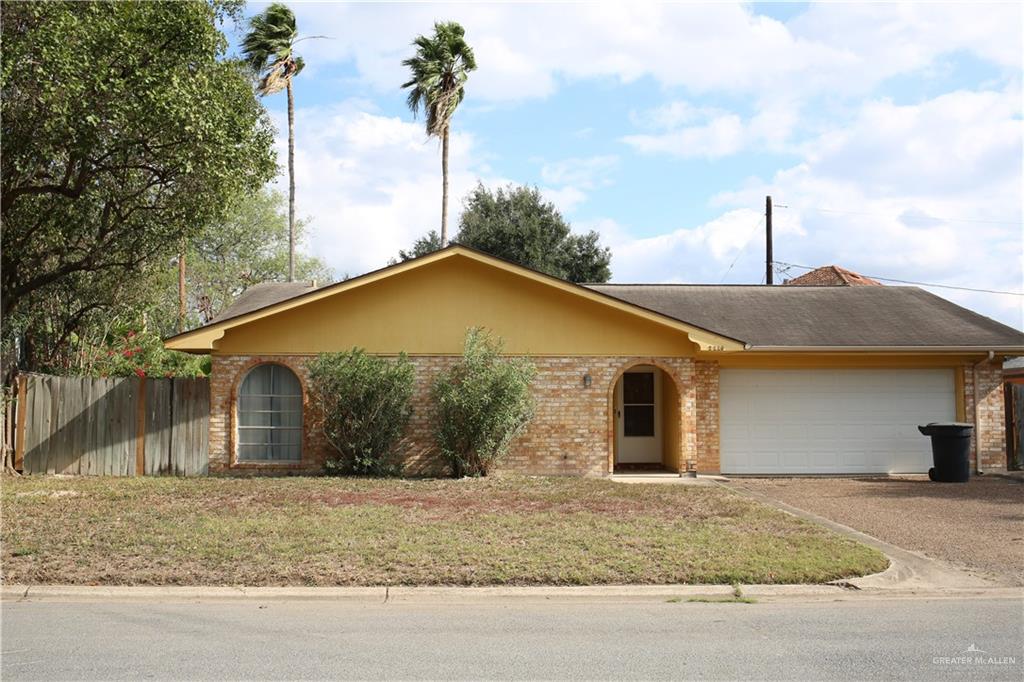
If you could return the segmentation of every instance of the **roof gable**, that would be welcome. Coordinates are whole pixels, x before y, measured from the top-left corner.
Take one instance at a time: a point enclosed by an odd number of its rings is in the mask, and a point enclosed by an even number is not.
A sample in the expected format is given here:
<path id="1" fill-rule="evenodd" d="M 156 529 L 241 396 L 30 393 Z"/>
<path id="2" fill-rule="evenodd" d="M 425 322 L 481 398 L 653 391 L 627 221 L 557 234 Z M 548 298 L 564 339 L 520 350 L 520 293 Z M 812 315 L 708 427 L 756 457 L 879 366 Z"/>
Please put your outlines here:
<path id="1" fill-rule="evenodd" d="M 257 308 L 237 302 L 238 315 L 225 315 L 209 325 L 166 339 L 167 348 L 195 352 L 252 353 L 310 353 L 360 346 L 375 352 L 445 353 L 461 351 L 462 336 L 468 326 L 486 326 L 505 338 L 507 351 L 540 354 L 593 354 L 628 348 L 633 355 L 647 348 L 662 354 L 685 355 L 697 350 L 737 350 L 744 347 L 742 342 L 612 296 L 525 268 L 459 245 Z"/>

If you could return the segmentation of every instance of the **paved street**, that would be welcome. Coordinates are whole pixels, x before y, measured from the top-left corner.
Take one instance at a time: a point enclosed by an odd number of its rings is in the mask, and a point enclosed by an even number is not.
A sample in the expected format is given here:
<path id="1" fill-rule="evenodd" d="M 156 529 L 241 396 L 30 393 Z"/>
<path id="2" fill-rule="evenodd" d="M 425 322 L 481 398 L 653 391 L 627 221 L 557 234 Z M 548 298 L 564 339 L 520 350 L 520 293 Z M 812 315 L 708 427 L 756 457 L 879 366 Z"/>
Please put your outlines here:
<path id="1" fill-rule="evenodd" d="M 1024 604 L 1019 600 L 864 600 L 842 602 L 585 604 L 498 604 L 490 605 L 364 604 L 325 602 L 246 602 L 197 604 L 5 602 L 2 606 L 2 676 L 4 680 L 44 679 L 433 678 L 462 679 L 528 678 L 629 679 L 979 679 L 1020 680 L 1024 674 Z"/>

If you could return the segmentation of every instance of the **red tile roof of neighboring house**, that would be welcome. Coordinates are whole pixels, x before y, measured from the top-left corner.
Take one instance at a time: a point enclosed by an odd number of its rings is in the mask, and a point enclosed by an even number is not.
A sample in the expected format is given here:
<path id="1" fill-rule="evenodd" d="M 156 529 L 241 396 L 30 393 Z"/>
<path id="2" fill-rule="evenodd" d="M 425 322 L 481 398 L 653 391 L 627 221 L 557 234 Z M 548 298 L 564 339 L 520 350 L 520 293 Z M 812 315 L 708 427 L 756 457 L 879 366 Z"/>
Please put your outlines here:
<path id="1" fill-rule="evenodd" d="M 830 265 L 821 267 L 784 282 L 785 285 L 804 286 L 882 286 L 880 282 L 836 265 Z"/>

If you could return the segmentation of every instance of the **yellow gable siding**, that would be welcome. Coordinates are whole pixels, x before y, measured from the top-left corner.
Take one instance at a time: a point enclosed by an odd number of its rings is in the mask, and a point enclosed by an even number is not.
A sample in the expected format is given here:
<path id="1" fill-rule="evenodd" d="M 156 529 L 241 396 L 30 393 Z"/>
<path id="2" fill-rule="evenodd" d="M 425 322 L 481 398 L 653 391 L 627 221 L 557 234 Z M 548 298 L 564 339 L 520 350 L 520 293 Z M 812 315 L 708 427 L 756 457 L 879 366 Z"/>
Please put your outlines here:
<path id="1" fill-rule="evenodd" d="M 362 347 L 373 353 L 460 354 L 466 328 L 482 325 L 504 338 L 506 353 L 542 355 L 617 355 L 692 356 L 696 349 L 684 332 L 584 299 L 579 296 L 469 258 L 453 257 L 435 262 L 229 329 L 215 345 L 215 354 L 308 354 Z"/>

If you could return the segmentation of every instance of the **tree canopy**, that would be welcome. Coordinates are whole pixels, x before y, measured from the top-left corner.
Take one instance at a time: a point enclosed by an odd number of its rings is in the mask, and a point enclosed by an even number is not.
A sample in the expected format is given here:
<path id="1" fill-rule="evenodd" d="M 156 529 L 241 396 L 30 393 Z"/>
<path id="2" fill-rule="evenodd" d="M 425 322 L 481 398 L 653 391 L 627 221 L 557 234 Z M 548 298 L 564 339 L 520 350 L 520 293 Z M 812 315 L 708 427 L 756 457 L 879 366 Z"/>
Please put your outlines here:
<path id="1" fill-rule="evenodd" d="M 572 233 L 569 225 L 553 204 L 544 200 L 537 188 L 511 185 L 491 191 L 479 183 L 464 200 L 464 210 L 460 219 L 460 229 L 454 241 L 522 265 L 574 282 L 607 282 L 610 278 L 611 250 L 599 244 L 599 236 L 594 230 L 582 235 Z M 410 251 L 400 250 L 399 257 L 403 261 L 429 253 L 442 247 L 437 233 L 432 231 L 416 241 Z"/>
<path id="2" fill-rule="evenodd" d="M 183 2 L 3 2 L 2 53 L 0 72 L 3 153 L 0 186 L 2 193 L 2 301 L 5 349 L 16 335 L 22 339 L 28 367 L 49 363 L 41 351 L 53 352 L 97 316 L 131 304 L 147 285 L 143 281 L 152 271 L 168 267 L 178 244 L 198 236 L 209 225 L 223 219 L 232 199 L 257 190 L 276 174 L 272 125 L 254 93 L 246 66 L 224 58 L 228 42 L 216 25 L 228 14 L 237 15 L 240 3 L 190 0 Z"/>
<path id="3" fill-rule="evenodd" d="M 212 224 L 199 236 L 190 242 L 186 255 L 190 267 L 186 273 L 188 298 L 187 327 L 205 323 L 220 313 L 247 287 L 262 282 L 287 280 L 289 261 L 289 228 L 284 195 L 276 190 L 264 189 L 254 195 L 243 195 L 233 199 L 224 218 Z M 298 251 L 295 255 L 295 277 L 299 280 L 316 280 L 323 285 L 333 280 L 333 271 L 319 258 Z M 162 273 L 162 301 L 173 301 L 177 285 L 175 273 L 168 269 Z M 171 305 L 160 305 L 159 310 L 164 314 L 154 321 L 165 334 L 174 328 Z M 300 219 L 296 224 L 296 243 L 301 246 L 305 240 L 306 221 Z"/>
<path id="4" fill-rule="evenodd" d="M 425 255 L 429 254 L 442 248 L 441 238 L 437 231 L 432 230 L 424 236 L 416 239 L 412 247 L 409 251 L 403 250 L 399 250 L 398 260 L 392 260 L 391 264 L 401 261 L 405 261 Z"/>

